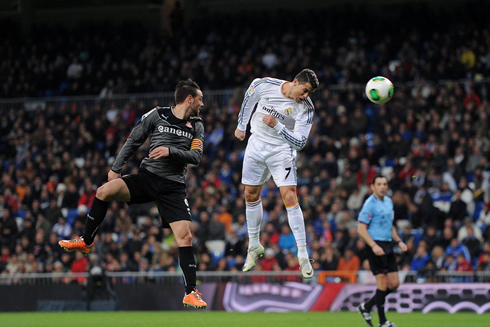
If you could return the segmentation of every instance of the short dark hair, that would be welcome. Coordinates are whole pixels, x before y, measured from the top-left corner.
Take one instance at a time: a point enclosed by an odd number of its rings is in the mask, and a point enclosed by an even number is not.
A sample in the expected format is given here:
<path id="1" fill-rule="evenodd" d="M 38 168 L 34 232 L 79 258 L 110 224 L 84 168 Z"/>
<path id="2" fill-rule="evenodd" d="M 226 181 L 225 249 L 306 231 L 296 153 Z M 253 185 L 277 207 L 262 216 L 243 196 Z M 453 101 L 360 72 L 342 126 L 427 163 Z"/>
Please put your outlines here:
<path id="1" fill-rule="evenodd" d="M 192 79 L 186 79 L 188 80 L 183 80 L 179 82 L 176 86 L 174 95 L 175 97 L 175 103 L 177 104 L 181 103 L 186 99 L 188 95 L 192 95 L 190 96 L 195 97 L 197 96 L 197 90 L 201 90 L 197 83 L 191 80 Z"/>
<path id="2" fill-rule="evenodd" d="M 387 179 L 386 177 L 380 174 L 377 174 L 373 177 L 372 184 L 375 185 L 376 179 L 379 178 L 383 178 Z"/>
<path id="3" fill-rule="evenodd" d="M 295 76 L 295 80 L 296 78 L 300 84 L 303 84 L 310 83 L 312 87 L 312 91 L 314 91 L 319 86 L 319 82 L 317 77 L 314 71 L 310 69 L 306 68 L 301 71 Z"/>

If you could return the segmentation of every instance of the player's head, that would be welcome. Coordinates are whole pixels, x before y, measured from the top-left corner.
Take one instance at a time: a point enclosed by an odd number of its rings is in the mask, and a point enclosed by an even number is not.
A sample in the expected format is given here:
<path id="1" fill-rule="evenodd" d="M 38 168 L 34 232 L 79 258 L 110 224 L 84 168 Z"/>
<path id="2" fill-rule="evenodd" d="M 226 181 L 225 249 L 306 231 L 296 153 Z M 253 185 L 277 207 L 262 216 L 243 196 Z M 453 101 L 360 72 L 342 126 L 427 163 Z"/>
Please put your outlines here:
<path id="1" fill-rule="evenodd" d="M 293 81 L 293 87 L 291 95 L 295 101 L 299 102 L 306 99 L 310 94 L 314 92 L 319 85 L 318 79 L 314 71 L 306 68 L 299 72 L 295 77 Z"/>
<path id="2" fill-rule="evenodd" d="M 177 105 L 183 104 L 189 107 L 191 111 L 191 116 L 198 115 L 200 110 L 203 106 L 203 94 L 199 86 L 195 82 L 190 79 L 186 79 L 188 80 L 183 80 L 178 83 L 175 90 L 175 101 Z"/>
<path id="3" fill-rule="evenodd" d="M 375 175 L 372 181 L 371 189 L 376 197 L 381 198 L 385 196 L 388 188 L 388 185 L 387 178 L 383 176 L 378 174 L 379 175 Z"/>

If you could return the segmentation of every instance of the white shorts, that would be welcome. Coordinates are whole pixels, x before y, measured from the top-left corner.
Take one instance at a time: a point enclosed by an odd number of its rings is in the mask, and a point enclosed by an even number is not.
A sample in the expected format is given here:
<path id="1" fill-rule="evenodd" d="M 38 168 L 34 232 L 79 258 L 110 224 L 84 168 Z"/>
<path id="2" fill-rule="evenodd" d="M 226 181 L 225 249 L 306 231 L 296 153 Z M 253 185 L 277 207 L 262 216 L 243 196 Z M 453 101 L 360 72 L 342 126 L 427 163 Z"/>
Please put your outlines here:
<path id="1" fill-rule="evenodd" d="M 243 164 L 242 179 L 242 184 L 254 186 L 262 185 L 269 180 L 272 174 L 275 183 L 278 187 L 285 186 L 297 185 L 296 150 L 292 149 L 286 142 L 283 146 L 272 145 L 259 140 L 252 134 L 248 142 L 245 152 Z"/>

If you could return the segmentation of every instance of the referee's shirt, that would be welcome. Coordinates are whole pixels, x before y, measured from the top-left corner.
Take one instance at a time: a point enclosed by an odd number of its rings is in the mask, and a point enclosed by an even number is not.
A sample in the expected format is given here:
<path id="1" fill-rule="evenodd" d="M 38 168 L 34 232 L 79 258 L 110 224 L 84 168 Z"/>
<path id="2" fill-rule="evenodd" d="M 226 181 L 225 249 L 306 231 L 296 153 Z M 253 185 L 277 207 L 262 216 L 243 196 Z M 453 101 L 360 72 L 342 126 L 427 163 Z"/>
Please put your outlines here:
<path id="1" fill-rule="evenodd" d="M 394 216 L 393 202 L 389 197 L 385 195 L 382 200 L 376 198 L 373 193 L 364 203 L 359 216 L 358 221 L 367 225 L 367 230 L 369 234 L 374 241 L 392 241 L 392 228 Z"/>

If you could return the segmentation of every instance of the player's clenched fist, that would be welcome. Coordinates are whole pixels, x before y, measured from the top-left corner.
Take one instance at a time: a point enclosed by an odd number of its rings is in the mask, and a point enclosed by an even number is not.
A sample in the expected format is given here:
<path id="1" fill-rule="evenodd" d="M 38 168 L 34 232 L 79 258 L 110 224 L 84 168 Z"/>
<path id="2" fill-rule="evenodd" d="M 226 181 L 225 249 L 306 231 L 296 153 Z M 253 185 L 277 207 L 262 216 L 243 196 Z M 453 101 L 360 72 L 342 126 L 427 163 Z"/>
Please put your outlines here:
<path id="1" fill-rule="evenodd" d="M 157 147 L 152 151 L 150 152 L 149 157 L 155 160 L 159 159 L 163 157 L 167 157 L 169 154 L 169 150 L 167 147 L 159 146 L 161 147 Z"/>
<path id="2" fill-rule="evenodd" d="M 269 114 L 267 115 L 265 115 L 262 120 L 265 124 L 272 128 L 276 126 L 277 124 L 277 119 L 271 115 Z"/>
<path id="3" fill-rule="evenodd" d="M 242 131 L 238 129 L 236 129 L 235 132 L 235 137 L 241 141 L 243 141 L 245 138 L 246 131 Z"/>

